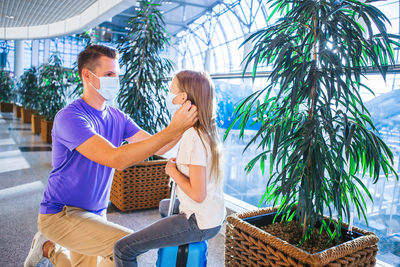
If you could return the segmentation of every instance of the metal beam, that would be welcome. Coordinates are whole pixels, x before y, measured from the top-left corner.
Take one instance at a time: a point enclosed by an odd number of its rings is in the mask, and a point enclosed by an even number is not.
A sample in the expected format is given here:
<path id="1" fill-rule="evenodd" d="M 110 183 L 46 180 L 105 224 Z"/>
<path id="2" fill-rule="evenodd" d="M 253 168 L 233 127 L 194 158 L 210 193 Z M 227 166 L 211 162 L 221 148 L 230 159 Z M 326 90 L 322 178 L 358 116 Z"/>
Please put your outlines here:
<path id="1" fill-rule="evenodd" d="M 164 2 L 170 2 L 175 4 L 184 5 L 192 6 L 206 9 L 210 7 L 209 6 L 196 3 L 181 1 L 170 0 L 168 1 L 161 1 Z"/>
<path id="2" fill-rule="evenodd" d="M 187 23 L 183 22 L 174 21 L 166 20 L 164 21 L 166 25 L 172 25 L 176 26 L 185 27 L 185 28 L 187 27 Z"/>
<path id="3" fill-rule="evenodd" d="M 182 7 L 183 9 L 184 7 L 184 6 L 179 4 L 178 5 L 168 9 L 169 10 L 163 10 L 161 11 L 164 16 L 168 13 L 178 9 Z"/>
<path id="4" fill-rule="evenodd" d="M 164 20 L 165 24 L 168 25 L 168 24 L 171 25 L 183 27 L 187 27 L 187 23 L 183 22 L 167 20 Z M 134 14 L 122 13 L 121 13 L 116 16 L 120 16 L 129 17 L 129 18 L 134 16 Z"/>
<path id="5" fill-rule="evenodd" d="M 216 79 L 226 79 L 245 78 L 252 78 L 252 72 L 247 72 L 243 74 L 242 72 L 239 72 L 235 73 L 222 73 L 210 74 L 211 78 Z M 396 65 L 388 67 L 388 69 L 387 73 L 390 74 L 399 74 L 400 72 L 400 65 L 396 63 Z M 256 77 L 261 78 L 269 77 L 272 72 L 273 71 L 260 71 L 256 73 Z M 368 67 L 368 68 L 364 70 L 364 74 L 380 74 L 380 73 L 377 68 Z"/>
<path id="6" fill-rule="evenodd" d="M 214 4 L 210 6 L 209 6 L 197 15 L 193 17 L 189 20 L 186 21 L 187 25 L 191 24 L 192 23 L 205 14 L 206 14 L 207 11 L 211 10 L 217 5 L 223 2 L 221 1 L 223 0 L 219 0 L 219 1 L 214 2 Z M 171 32 L 171 35 L 174 36 L 182 30 L 177 30 L 179 31 Z"/>
<path id="7" fill-rule="evenodd" d="M 122 13 L 120 13 L 115 16 L 119 16 L 130 17 L 128 18 L 135 16 L 136 14 Z"/>

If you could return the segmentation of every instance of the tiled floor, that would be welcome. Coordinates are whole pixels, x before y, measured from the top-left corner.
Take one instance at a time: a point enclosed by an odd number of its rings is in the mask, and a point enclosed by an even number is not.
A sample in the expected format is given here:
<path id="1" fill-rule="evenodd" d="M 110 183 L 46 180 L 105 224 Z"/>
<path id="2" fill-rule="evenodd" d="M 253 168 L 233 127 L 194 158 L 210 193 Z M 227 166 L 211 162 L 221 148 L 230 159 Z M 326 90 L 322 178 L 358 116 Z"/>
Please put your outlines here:
<path id="1" fill-rule="evenodd" d="M 36 222 L 39 206 L 51 167 L 51 146 L 42 142 L 39 136 L 32 134 L 30 124 L 22 124 L 20 119 L 15 119 L 12 113 L 0 113 L 0 267 L 21 267 L 29 249 L 31 240 L 37 229 Z M 142 211 L 126 213 L 119 212 L 111 206 L 108 213 L 108 220 L 121 224 L 134 230 L 138 230 L 159 218 L 158 211 L 154 209 Z M 208 266 L 213 267 L 223 266 L 223 250 L 224 238 L 222 232 L 209 242 L 209 251 Z M 156 250 L 151 250 L 139 258 L 139 266 L 154 266 L 156 259 Z"/>

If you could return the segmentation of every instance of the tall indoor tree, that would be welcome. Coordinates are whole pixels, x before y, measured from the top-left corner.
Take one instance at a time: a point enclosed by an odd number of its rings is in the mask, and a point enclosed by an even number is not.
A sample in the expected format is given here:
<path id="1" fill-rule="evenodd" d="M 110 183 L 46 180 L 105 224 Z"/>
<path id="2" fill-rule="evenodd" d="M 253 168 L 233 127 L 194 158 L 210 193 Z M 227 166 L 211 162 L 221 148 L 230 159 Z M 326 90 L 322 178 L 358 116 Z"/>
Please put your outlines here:
<path id="1" fill-rule="evenodd" d="M 362 80 L 366 70 L 376 70 L 385 78 L 388 67 L 394 63 L 394 47 L 400 45 L 397 41 L 399 36 L 387 33 L 386 25 L 391 23 L 386 16 L 369 1 L 344 0 L 270 0 L 272 15 L 277 12 L 281 14 L 281 18 L 274 24 L 251 35 L 246 41 L 255 44 L 247 57 L 247 65 L 254 61 L 253 74 L 255 78 L 259 66 L 272 65 L 272 71 L 266 87 L 248 96 L 237 106 L 235 123 L 240 121 L 241 137 L 247 125 L 254 122 L 248 118 L 257 117 L 255 123 L 262 124 L 247 146 L 254 143 L 263 151 L 245 167 L 250 171 L 258 161 L 262 169 L 267 172 L 267 182 L 266 191 L 262 199 L 270 204 L 280 204 L 279 213 L 283 214 L 286 222 L 294 218 L 303 226 L 303 240 L 307 239 L 318 221 L 332 238 L 341 236 L 341 222 L 349 220 L 353 204 L 359 216 L 366 219 L 366 208 L 363 193 L 373 199 L 358 175 L 369 175 L 375 183 L 382 174 L 387 177 L 391 173 L 398 177 L 393 167 L 393 155 L 390 149 L 380 138 L 360 95 L 360 90 L 365 89 L 373 93 L 374 88 L 369 88 Z M 338 218 L 333 232 L 323 219 L 324 212 L 331 218 Z M 270 170 L 264 170 L 269 159 Z"/>
<path id="2" fill-rule="evenodd" d="M 172 71 L 173 67 L 170 60 L 162 57 L 161 52 L 165 50 L 169 42 L 165 28 L 165 24 L 161 13 L 158 7 L 161 5 L 152 3 L 152 1 L 140 1 L 140 10 L 128 22 L 129 33 L 118 42 L 118 48 L 121 55 L 120 62 L 126 71 L 121 81 L 121 88 L 118 100 L 121 109 L 126 113 L 141 127 L 145 130 L 153 134 L 168 124 L 168 112 L 165 103 L 165 93 L 167 90 L 167 76 Z"/>
<path id="3" fill-rule="evenodd" d="M 69 93 L 69 97 L 73 98 L 74 99 L 81 97 L 83 93 L 83 85 L 82 81 L 79 76 L 78 69 L 78 63 L 76 60 L 73 64 L 72 69 L 72 74 L 70 78 L 71 81 L 74 86 L 74 89 Z M 96 44 L 99 37 L 100 36 L 96 35 L 93 29 L 92 29 L 81 33 L 76 37 L 81 39 L 85 44 L 85 49 L 90 46 Z"/>

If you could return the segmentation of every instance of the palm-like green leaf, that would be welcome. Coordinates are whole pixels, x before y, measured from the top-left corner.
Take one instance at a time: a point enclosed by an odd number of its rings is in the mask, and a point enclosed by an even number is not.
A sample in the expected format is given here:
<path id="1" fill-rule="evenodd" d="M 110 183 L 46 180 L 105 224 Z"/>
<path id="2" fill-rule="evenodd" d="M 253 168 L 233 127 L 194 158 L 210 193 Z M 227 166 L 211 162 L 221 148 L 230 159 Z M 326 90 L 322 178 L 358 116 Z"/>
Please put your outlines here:
<path id="1" fill-rule="evenodd" d="M 151 1 L 141 1 L 141 10 L 133 17 L 129 20 L 128 25 L 131 29 L 127 35 L 119 41 L 118 48 L 121 55 L 120 61 L 121 65 L 126 67 L 126 71 L 121 81 L 121 89 L 118 99 L 121 109 L 126 113 L 131 116 L 136 123 L 145 130 L 153 134 L 168 124 L 168 113 L 165 103 L 165 93 L 167 90 L 167 76 L 173 69 L 171 61 L 160 56 L 160 53 L 165 49 L 169 42 L 164 28 L 165 24 L 157 4 L 152 4 Z"/>
<path id="2" fill-rule="evenodd" d="M 393 46 L 399 46 L 397 35 L 387 34 L 385 24 L 390 23 L 383 13 L 369 4 L 354 0 L 333 1 L 327 0 L 270 0 L 272 8 L 284 16 L 277 23 L 250 36 L 245 42 L 253 42 L 253 49 L 246 59 L 248 64 L 254 60 L 254 70 L 261 64 L 271 64 L 273 68 L 267 87 L 243 100 L 236 110 L 236 121 L 240 119 L 241 136 L 251 115 L 256 115 L 257 121 L 262 125 L 250 143 L 258 143 L 263 152 L 250 162 L 247 167 L 250 172 L 257 161 L 265 161 L 266 151 L 271 159 L 271 170 L 263 200 L 280 205 L 280 211 L 291 219 L 292 208 L 297 205 L 295 218 L 303 224 L 304 241 L 308 236 L 317 222 L 321 222 L 324 211 L 328 210 L 331 218 L 335 213 L 339 223 L 335 225 L 335 231 L 331 231 L 324 222 L 320 223 L 333 239 L 341 236 L 340 223 L 349 217 L 351 206 L 355 207 L 359 216 L 365 216 L 366 205 L 362 195 L 363 190 L 370 199 L 372 197 L 357 175 L 361 172 L 366 173 L 368 169 L 370 177 L 376 182 L 382 172 L 387 177 L 391 173 L 398 177 L 393 168 L 393 154 L 380 138 L 361 99 L 359 92 L 362 88 L 370 89 L 360 82 L 367 67 L 377 68 L 384 77 L 388 66 L 394 62 Z M 262 103 L 256 104 L 262 92 L 267 94 Z M 362 28 L 358 22 L 359 17 L 364 20 L 366 27 Z"/>

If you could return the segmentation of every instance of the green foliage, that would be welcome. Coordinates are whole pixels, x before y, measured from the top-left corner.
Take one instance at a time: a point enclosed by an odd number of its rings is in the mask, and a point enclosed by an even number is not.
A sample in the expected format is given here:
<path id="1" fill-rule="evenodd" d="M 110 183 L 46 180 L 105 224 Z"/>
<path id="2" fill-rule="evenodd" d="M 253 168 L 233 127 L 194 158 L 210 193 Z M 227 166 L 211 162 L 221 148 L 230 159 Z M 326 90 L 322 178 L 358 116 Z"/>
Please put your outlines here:
<path id="1" fill-rule="evenodd" d="M 40 70 L 39 79 L 39 83 L 41 90 L 41 99 L 39 107 L 40 111 L 40 114 L 46 118 L 46 120 L 52 121 L 59 110 L 63 108 L 66 104 L 65 99 L 65 94 L 68 88 L 71 84 L 69 80 L 72 74 L 70 71 L 62 67 L 62 62 L 57 53 L 54 53 L 49 59 L 49 63 L 41 66 Z"/>
<path id="2" fill-rule="evenodd" d="M 254 143 L 264 151 L 246 165 L 249 172 L 258 161 L 264 173 L 267 160 L 271 161 L 266 190 L 261 202 L 265 201 L 273 205 L 280 204 L 280 211 L 289 221 L 296 206 L 294 218 L 303 224 L 303 240 L 307 239 L 317 222 L 322 222 L 322 228 L 328 232 L 332 238 L 340 238 L 340 222 L 349 220 L 353 204 L 359 216 L 366 218 L 366 207 L 363 192 L 372 200 L 370 193 L 358 176 L 369 174 L 375 184 L 382 173 L 387 178 L 391 172 L 398 178 L 393 166 L 393 154 L 379 136 L 362 101 L 359 93 L 362 88 L 371 89 L 361 82 L 365 69 L 369 67 L 377 68 L 384 77 L 388 66 L 394 63 L 394 46 L 400 46 L 396 40 L 400 36 L 388 34 L 385 25 L 390 22 L 381 11 L 369 4 L 354 0 L 335 1 L 325 0 L 270 0 L 274 12 L 279 12 L 282 16 L 273 26 L 257 31 L 244 42 L 253 42 L 254 47 L 247 57 L 247 65 L 254 59 L 253 76 L 259 65 L 272 64 L 273 69 L 267 86 L 243 100 L 236 109 L 235 122 L 240 120 L 241 137 L 250 117 L 255 115 L 261 127 L 248 144 Z M 334 215 L 338 220 L 333 231 L 329 230 L 327 224 L 321 221 L 326 210 L 331 219 Z M 360 17 L 365 21 L 365 28 L 358 22 Z"/>
<path id="3" fill-rule="evenodd" d="M 172 63 L 167 59 L 161 57 L 160 52 L 168 46 L 168 41 L 164 27 L 164 23 L 161 12 L 156 8 L 160 5 L 153 4 L 149 1 L 140 1 L 141 8 L 136 15 L 129 20 L 128 25 L 131 29 L 125 37 L 118 42 L 118 48 L 121 55 L 120 62 L 122 66 L 126 67 L 126 72 L 121 81 L 121 88 L 118 101 L 122 110 L 129 115 L 141 127 L 145 130 L 153 134 L 168 124 L 168 113 L 165 103 L 165 93 L 167 90 L 167 76 L 172 70 Z"/>
<path id="4" fill-rule="evenodd" d="M 83 83 L 79 76 L 77 60 L 75 63 L 74 61 L 73 67 L 71 73 L 72 77 L 71 75 L 72 84 L 74 85 L 74 89 L 71 91 L 69 96 L 73 98 L 79 98 L 83 93 Z"/>
<path id="5" fill-rule="evenodd" d="M 99 36 L 95 34 L 94 30 L 92 29 L 85 31 L 78 35 L 78 38 L 82 39 L 85 43 L 85 48 L 86 48 L 91 45 L 97 44 L 97 40 L 99 39 Z"/>
<path id="6" fill-rule="evenodd" d="M 38 110 L 40 105 L 41 99 L 41 89 L 39 86 L 38 78 L 39 73 L 38 69 L 33 66 L 28 69 L 21 75 L 20 79 L 18 92 L 20 96 L 21 105 L 26 108 L 36 110 Z"/>
<path id="7" fill-rule="evenodd" d="M 70 96 L 70 97 L 75 98 L 79 98 L 83 93 L 83 84 L 79 76 L 78 67 L 78 63 L 76 60 L 73 65 L 72 75 L 71 78 L 72 82 L 75 86 L 75 88 L 71 91 Z M 97 42 L 98 36 L 94 34 L 94 30 L 88 30 L 78 35 L 78 37 L 84 40 L 85 42 L 85 50 L 88 46 L 92 45 L 97 44 Z"/>
<path id="8" fill-rule="evenodd" d="M 13 97 L 14 82 L 12 78 L 11 77 L 10 72 L 3 69 L 0 69 L 0 102 L 3 102 L 8 103 L 12 101 Z"/>

